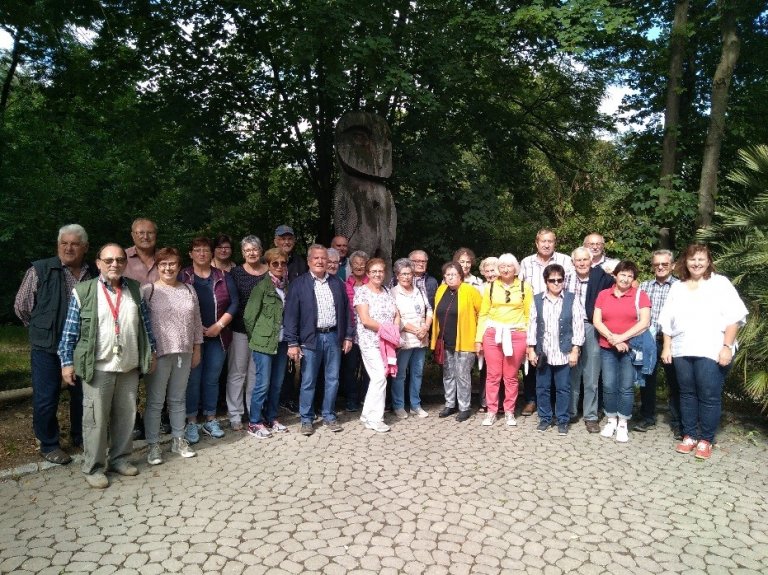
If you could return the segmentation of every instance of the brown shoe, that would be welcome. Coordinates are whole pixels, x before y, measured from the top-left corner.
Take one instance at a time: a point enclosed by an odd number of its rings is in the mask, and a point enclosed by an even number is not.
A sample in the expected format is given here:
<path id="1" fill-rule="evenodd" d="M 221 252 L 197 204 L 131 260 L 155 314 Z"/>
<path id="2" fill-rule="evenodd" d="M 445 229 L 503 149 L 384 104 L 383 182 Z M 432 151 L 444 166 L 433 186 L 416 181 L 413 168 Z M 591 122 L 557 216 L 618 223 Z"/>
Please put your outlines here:
<path id="1" fill-rule="evenodd" d="M 524 407 L 521 414 L 524 416 L 529 416 L 533 415 L 536 410 L 536 403 L 534 402 L 528 402 Z"/>
<path id="2" fill-rule="evenodd" d="M 585 426 L 589 434 L 590 433 L 599 433 L 600 429 L 599 422 L 594 420 L 585 420 Z"/>

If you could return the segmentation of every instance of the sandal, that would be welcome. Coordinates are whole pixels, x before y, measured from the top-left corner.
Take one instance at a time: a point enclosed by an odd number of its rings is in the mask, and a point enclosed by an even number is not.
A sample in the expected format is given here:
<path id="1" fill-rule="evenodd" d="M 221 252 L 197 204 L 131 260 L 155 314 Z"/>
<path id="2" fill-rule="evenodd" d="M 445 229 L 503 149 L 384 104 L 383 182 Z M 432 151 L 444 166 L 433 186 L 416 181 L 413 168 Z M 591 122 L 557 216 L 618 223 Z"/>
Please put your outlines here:
<path id="1" fill-rule="evenodd" d="M 55 464 L 62 465 L 70 463 L 72 459 L 69 455 L 60 448 L 55 448 L 54 450 L 45 453 L 41 453 L 42 457 L 47 461 Z"/>

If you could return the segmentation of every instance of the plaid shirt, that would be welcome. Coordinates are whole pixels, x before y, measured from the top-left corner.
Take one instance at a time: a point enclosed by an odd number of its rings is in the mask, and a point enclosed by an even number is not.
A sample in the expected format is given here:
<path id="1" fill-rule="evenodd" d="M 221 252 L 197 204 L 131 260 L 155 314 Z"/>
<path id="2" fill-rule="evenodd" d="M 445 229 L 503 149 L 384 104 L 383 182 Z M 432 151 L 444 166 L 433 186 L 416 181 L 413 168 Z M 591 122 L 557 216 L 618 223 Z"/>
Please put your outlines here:
<path id="1" fill-rule="evenodd" d="M 663 283 L 659 283 L 656 279 L 644 281 L 640 284 L 640 289 L 648 295 L 651 301 L 651 319 L 650 328 L 656 336 L 660 333 L 660 327 L 658 322 L 660 314 L 666 302 L 671 286 L 675 283 L 679 281 L 676 277 L 670 275 L 668 279 Z"/>
<path id="2" fill-rule="evenodd" d="M 24 277 L 15 299 L 14 309 L 17 316 L 27 328 L 28 327 L 31 314 L 36 304 L 36 297 L 39 280 L 36 269 L 33 266 L 29 268 Z M 63 275 L 67 292 L 70 293 L 76 284 L 86 280 L 91 279 L 91 271 L 87 263 L 83 263 L 80 269 L 79 277 L 75 278 L 71 270 L 68 266 L 63 265 L 64 273 Z"/>
<path id="3" fill-rule="evenodd" d="M 336 314 L 335 305 L 332 292 L 328 283 L 328 274 L 326 273 L 324 277 L 320 279 L 312 274 L 315 295 L 317 307 L 317 329 L 323 329 L 330 328 L 336 326 Z"/>
<path id="4" fill-rule="evenodd" d="M 73 358 L 75 347 L 80 337 L 80 303 L 75 295 L 73 294 L 68 308 L 67 315 L 63 329 L 58 350 L 58 354 L 61 360 L 61 366 L 66 367 L 74 365 Z M 153 334 L 148 307 L 142 297 L 139 306 L 139 311 L 150 342 L 152 352 L 156 352 L 156 342 Z M 114 289 L 109 283 L 105 282 L 102 277 L 97 278 L 105 285 L 108 290 L 114 293 Z M 125 279 L 121 278 L 123 289 L 127 289 Z"/>
<path id="5" fill-rule="evenodd" d="M 572 285 L 573 278 L 575 271 L 570 257 L 564 254 L 558 252 L 554 252 L 551 258 L 545 263 L 540 262 L 537 253 L 524 258 L 521 263 L 519 277 L 528 283 L 532 286 L 534 295 L 546 291 L 546 284 L 543 278 L 543 271 L 548 264 L 560 264 L 565 269 L 564 287 L 564 291 L 573 291 Z"/>

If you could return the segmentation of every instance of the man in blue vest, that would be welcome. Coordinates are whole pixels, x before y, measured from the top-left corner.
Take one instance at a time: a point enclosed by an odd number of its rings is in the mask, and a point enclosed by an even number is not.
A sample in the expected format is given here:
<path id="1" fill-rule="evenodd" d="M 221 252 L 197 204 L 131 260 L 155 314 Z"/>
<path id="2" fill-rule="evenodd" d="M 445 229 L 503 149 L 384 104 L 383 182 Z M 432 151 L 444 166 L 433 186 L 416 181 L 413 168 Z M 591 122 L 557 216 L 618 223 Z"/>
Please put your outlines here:
<path id="1" fill-rule="evenodd" d="M 534 304 L 531 309 L 527 338 L 529 363 L 536 368 L 537 407 L 539 418 L 538 431 L 545 432 L 550 426 L 552 419 L 552 408 L 550 396 L 553 381 L 556 390 L 555 411 L 559 436 L 568 434 L 570 399 L 570 368 L 577 364 L 581 347 L 584 343 L 585 335 L 584 326 L 585 314 L 584 309 L 573 293 L 563 291 L 566 274 L 564 267 L 555 263 L 546 266 L 543 271 L 543 278 L 547 290 L 534 295 Z"/>
<path id="2" fill-rule="evenodd" d="M 26 273 L 16 296 L 14 308 L 17 316 L 28 329 L 31 349 L 31 370 L 33 393 L 33 426 L 42 457 L 51 463 L 64 464 L 71 462 L 71 456 L 61 448 L 57 411 L 62 387 L 60 365 L 57 350 L 71 292 L 76 284 L 91 278 L 91 270 L 83 260 L 88 248 L 88 236 L 83 227 L 77 224 L 70 224 L 59 229 L 56 256 L 35 261 Z M 82 385 L 77 378 L 69 385 L 70 401 L 70 434 L 71 446 L 82 446 Z"/>
<path id="3" fill-rule="evenodd" d="M 87 482 L 94 488 L 106 488 L 110 484 L 104 472 L 110 470 L 125 476 L 136 476 L 139 470 L 127 460 L 131 454 L 139 372 L 146 374 L 153 372 L 156 363 L 155 342 L 151 329 L 148 309 L 141 295 L 139 282 L 122 276 L 127 264 L 126 252 L 118 244 L 107 244 L 99 251 L 97 264 L 100 274 L 98 278 L 80 284 L 73 290 L 58 350 L 61 363 L 61 375 L 65 382 L 70 384 L 78 377 L 82 378 L 84 415 L 83 420 L 83 437 L 84 459 L 82 468 Z"/>

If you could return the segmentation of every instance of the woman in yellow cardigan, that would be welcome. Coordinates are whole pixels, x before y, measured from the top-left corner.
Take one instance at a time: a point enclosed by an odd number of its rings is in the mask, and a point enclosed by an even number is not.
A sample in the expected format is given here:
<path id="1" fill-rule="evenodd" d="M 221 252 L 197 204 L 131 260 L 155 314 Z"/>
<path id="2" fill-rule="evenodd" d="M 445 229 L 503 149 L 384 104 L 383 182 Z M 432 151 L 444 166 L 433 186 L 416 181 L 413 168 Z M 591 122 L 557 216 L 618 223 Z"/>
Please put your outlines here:
<path id="1" fill-rule="evenodd" d="M 443 369 L 443 378 L 445 397 L 445 408 L 439 413 L 439 417 L 444 418 L 456 413 L 458 408 L 457 422 L 467 421 L 471 415 L 470 405 L 471 393 L 471 369 L 475 359 L 475 338 L 478 316 L 482 299 L 477 289 L 463 282 L 464 275 L 461 266 L 455 262 L 449 262 L 442 267 L 444 282 L 438 289 L 435 298 L 435 311 L 432 323 L 437 326 L 432 332 L 431 349 L 435 349 L 438 339 L 443 339 L 445 349 Z"/>

